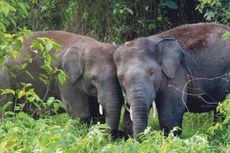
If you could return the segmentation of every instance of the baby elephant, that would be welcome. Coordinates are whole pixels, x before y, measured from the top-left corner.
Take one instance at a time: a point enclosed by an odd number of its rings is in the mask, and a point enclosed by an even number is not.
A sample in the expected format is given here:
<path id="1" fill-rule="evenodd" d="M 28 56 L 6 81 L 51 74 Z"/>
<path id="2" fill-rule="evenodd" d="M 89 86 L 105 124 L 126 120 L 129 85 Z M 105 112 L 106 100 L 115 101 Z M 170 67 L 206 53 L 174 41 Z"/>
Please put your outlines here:
<path id="1" fill-rule="evenodd" d="M 24 40 L 24 46 L 20 54 L 16 59 L 8 57 L 7 62 L 13 65 L 12 70 L 4 66 L 0 71 L 0 87 L 3 89 L 7 88 L 16 89 L 18 88 L 20 82 L 31 83 L 37 94 L 41 97 L 47 97 L 51 96 L 62 100 L 66 106 L 67 112 L 74 118 L 78 118 L 82 121 L 87 121 L 94 117 L 98 116 L 99 112 L 99 103 L 102 114 L 104 110 L 105 119 L 106 123 L 110 126 L 112 130 L 117 130 L 119 125 L 120 113 L 122 102 L 122 94 L 116 74 L 115 67 L 113 60 L 113 53 L 117 47 L 115 45 L 99 42 L 91 38 L 70 33 L 61 31 L 49 31 L 45 32 L 34 32 L 33 35 Z M 62 86 L 56 78 L 50 85 L 48 90 L 39 78 L 41 75 L 47 73 L 40 67 L 44 61 L 38 58 L 33 58 L 37 53 L 30 48 L 31 43 L 38 37 L 47 37 L 54 40 L 62 46 L 62 51 L 57 53 L 53 53 L 57 60 L 52 62 L 52 67 L 58 67 L 64 70 L 67 74 L 68 78 Z M 24 55 L 30 55 L 32 60 L 25 69 L 24 71 L 18 71 L 15 65 L 22 64 L 28 57 Z M 13 97 L 6 95 L 1 95 L 0 104 L 2 105 L 9 101 L 13 101 Z M 11 77 L 8 72 L 12 71 L 16 77 Z M 28 71 L 34 77 L 33 79 L 25 72 Z"/>
<path id="2" fill-rule="evenodd" d="M 128 97 L 128 102 L 133 120 L 133 127 L 134 137 L 137 138 L 138 134 L 146 129 L 148 122 L 148 114 L 151 104 L 156 101 L 160 126 L 164 131 L 166 135 L 175 127 L 181 127 L 182 123 L 183 115 L 186 111 L 193 112 L 205 112 L 215 110 L 218 102 L 223 100 L 230 91 L 229 73 L 230 71 L 230 40 L 221 40 L 222 36 L 226 31 L 230 31 L 229 27 L 223 25 L 211 23 L 199 23 L 180 26 L 160 34 L 154 35 L 149 37 L 145 37 L 134 40 L 118 48 L 114 55 L 114 59 L 117 69 L 117 73 L 119 80 L 124 92 L 126 92 Z M 180 133 L 180 130 L 174 133 Z"/>

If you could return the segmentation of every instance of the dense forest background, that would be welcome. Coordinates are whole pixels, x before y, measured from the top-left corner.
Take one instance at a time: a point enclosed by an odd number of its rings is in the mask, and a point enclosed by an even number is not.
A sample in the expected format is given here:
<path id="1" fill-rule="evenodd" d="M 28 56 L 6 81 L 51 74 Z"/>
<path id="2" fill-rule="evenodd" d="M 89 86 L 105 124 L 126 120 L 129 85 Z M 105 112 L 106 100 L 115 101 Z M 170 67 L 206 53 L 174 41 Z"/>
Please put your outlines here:
<path id="1" fill-rule="evenodd" d="M 21 27 L 25 26 L 33 31 L 44 30 L 64 30 L 84 35 L 91 36 L 99 40 L 120 43 L 142 36 L 152 35 L 182 24 L 209 21 L 213 21 L 223 23 L 229 25 L 230 18 L 229 9 L 229 0 L 217 0 L 213 1 L 209 0 L 137 0 L 96 0 L 98 1 L 90 0 L 35 0 L 25 1 L 24 5 L 20 5 L 29 9 L 27 14 L 25 14 L 24 18 L 19 17 L 16 21 L 16 26 Z"/>

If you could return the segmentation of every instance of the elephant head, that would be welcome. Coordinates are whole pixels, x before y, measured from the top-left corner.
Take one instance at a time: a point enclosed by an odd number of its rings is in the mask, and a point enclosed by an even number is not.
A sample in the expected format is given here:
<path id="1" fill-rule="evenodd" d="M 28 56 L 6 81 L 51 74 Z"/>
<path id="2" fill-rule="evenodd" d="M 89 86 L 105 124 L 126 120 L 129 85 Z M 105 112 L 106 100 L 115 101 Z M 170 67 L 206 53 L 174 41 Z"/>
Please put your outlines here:
<path id="1" fill-rule="evenodd" d="M 139 133 L 144 131 L 148 124 L 148 112 L 152 103 L 156 100 L 157 94 L 161 87 L 164 82 L 164 78 L 170 79 L 174 78 L 180 62 L 183 57 L 182 49 L 178 43 L 175 39 L 163 39 L 147 37 L 148 38 L 143 38 L 137 39 L 124 45 L 119 47 L 116 51 L 114 55 L 114 61 L 117 68 L 117 75 L 123 91 L 127 93 L 128 98 L 128 102 L 130 106 L 130 114 L 132 114 L 133 122 L 133 127 L 134 137 L 137 137 Z"/>
<path id="2" fill-rule="evenodd" d="M 73 46 L 69 48 L 63 56 L 61 65 L 68 75 L 70 84 L 74 85 L 80 90 L 88 96 L 93 96 L 97 97 L 99 103 L 102 107 L 100 107 L 100 111 L 102 114 L 102 108 L 103 108 L 106 123 L 113 129 L 117 129 L 119 124 L 120 117 L 120 113 L 123 100 L 122 93 L 116 73 L 115 66 L 113 62 L 113 53 L 117 47 L 114 45 L 105 43 L 101 43 L 96 41 L 94 42 L 80 43 Z"/>

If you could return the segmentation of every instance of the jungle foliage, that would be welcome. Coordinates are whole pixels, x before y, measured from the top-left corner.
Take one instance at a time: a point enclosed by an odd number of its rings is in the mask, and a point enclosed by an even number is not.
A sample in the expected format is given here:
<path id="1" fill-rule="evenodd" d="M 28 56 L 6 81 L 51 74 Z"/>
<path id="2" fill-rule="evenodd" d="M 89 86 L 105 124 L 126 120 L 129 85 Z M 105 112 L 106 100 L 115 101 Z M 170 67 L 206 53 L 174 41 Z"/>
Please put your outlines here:
<path id="1" fill-rule="evenodd" d="M 42 30 L 66 30 L 72 32 L 94 37 L 103 41 L 121 43 L 134 38 L 154 34 L 163 31 L 180 24 L 204 21 L 213 21 L 225 24 L 230 26 L 230 1 L 220 0 L 200 0 L 196 1 L 182 0 L 145 0 L 141 1 L 137 0 L 106 0 L 108 1 L 78 0 L 1 0 L 0 5 L 0 66 L 6 66 L 5 57 L 9 56 L 16 58 L 22 46 L 23 38 L 31 34 L 31 31 Z M 154 118 L 150 117 L 149 122 L 149 127 L 141 136 L 142 143 L 131 138 L 126 141 L 124 139 L 112 140 L 106 131 L 109 127 L 105 125 L 86 125 L 82 124 L 77 120 L 73 120 L 66 114 L 61 114 L 53 116 L 49 115 L 57 112 L 58 107 L 63 107 L 60 101 L 50 97 L 44 102 L 44 97 L 38 97 L 30 84 L 22 84 L 22 88 L 15 91 L 10 89 L 1 90 L 0 94 L 12 94 L 18 98 L 25 97 L 25 104 L 33 104 L 40 117 L 35 119 L 33 116 L 22 111 L 25 106 L 24 104 L 17 106 L 15 111 L 7 111 L 8 103 L 0 108 L 0 152 L 6 153 L 11 152 L 74 152 L 162 152 L 203 152 L 221 152 L 226 153 L 230 151 L 230 96 L 227 96 L 225 101 L 218 106 L 219 112 L 225 117 L 224 120 L 214 124 L 212 120 L 213 114 L 209 113 L 199 114 L 186 114 L 184 119 L 182 136 L 178 137 L 170 136 L 166 138 L 159 129 L 158 120 Z M 40 52 L 41 57 L 44 61 L 43 67 L 47 72 L 48 76 L 41 78 L 47 86 L 53 75 L 58 75 L 59 81 L 62 82 L 67 78 L 62 70 L 50 68 L 50 63 L 52 58 L 49 53 L 52 48 L 58 51 L 61 47 L 51 40 L 44 38 L 40 38 L 31 45 Z M 19 67 L 22 71 L 28 63 L 24 63 Z M 226 40 L 230 37 L 228 32 L 222 38 Z M 50 109 L 50 111 L 43 113 L 42 109 Z"/>
<path id="2" fill-rule="evenodd" d="M 193 23 L 202 20 L 202 16 L 195 9 L 196 6 L 194 2 L 188 1 L 185 2 L 181 0 L 173 1 L 175 0 L 161 0 L 157 1 L 149 0 L 141 0 L 143 1 L 135 0 L 109 0 L 105 1 L 101 0 L 96 1 L 90 0 L 69 0 L 65 1 L 61 0 L 51 0 L 47 1 L 43 0 L 29 0 L 30 11 L 30 16 L 22 22 L 16 22 L 20 25 L 24 25 L 33 31 L 42 30 L 63 29 L 71 32 L 91 36 L 103 41 L 114 41 L 119 43 L 136 38 L 135 37 L 153 34 L 162 31 L 166 30 L 174 26 L 186 23 Z"/>

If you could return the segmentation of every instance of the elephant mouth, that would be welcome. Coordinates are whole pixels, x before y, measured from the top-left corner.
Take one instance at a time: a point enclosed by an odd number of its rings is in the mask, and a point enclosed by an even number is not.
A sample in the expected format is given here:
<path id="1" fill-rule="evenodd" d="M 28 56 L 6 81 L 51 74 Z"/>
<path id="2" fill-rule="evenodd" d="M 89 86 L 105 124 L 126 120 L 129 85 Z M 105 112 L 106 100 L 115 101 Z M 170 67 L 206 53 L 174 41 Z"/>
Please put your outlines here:
<path id="1" fill-rule="evenodd" d="M 98 91 L 97 93 L 97 88 L 94 86 L 92 85 L 87 88 L 83 86 L 83 90 L 85 90 L 88 95 L 97 97 Z"/>

